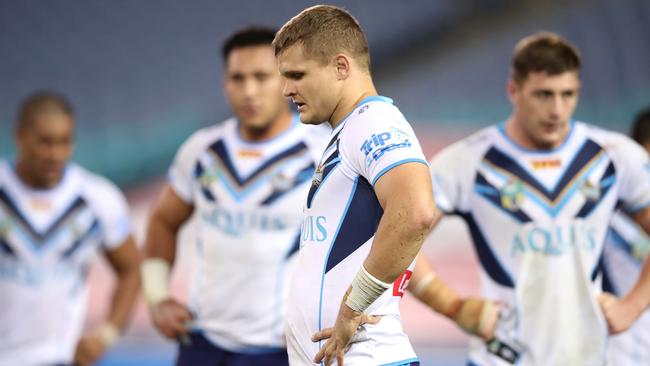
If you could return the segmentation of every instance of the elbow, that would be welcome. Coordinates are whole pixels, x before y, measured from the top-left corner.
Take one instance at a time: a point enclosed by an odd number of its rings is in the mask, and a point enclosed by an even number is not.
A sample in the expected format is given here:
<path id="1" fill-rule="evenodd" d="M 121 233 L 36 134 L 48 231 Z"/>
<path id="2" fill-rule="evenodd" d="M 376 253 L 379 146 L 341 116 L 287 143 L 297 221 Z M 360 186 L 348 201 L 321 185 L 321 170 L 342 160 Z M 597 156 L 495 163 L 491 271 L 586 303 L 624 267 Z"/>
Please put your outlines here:
<path id="1" fill-rule="evenodd" d="M 432 201 L 430 204 L 423 204 L 418 207 L 412 211 L 412 218 L 411 222 L 413 231 L 427 234 L 433 228 L 440 218 L 441 214 Z"/>

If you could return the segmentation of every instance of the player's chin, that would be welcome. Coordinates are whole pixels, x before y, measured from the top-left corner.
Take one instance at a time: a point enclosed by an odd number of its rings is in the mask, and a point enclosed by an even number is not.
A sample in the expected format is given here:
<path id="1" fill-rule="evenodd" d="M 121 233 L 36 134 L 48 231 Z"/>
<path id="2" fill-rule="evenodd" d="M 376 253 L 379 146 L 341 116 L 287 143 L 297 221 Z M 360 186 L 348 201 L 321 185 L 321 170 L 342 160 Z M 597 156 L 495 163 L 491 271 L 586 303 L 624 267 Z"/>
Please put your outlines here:
<path id="1" fill-rule="evenodd" d="M 253 118 L 238 118 L 240 123 L 246 128 L 253 129 L 262 129 L 266 128 L 269 123 L 269 120 L 261 117 L 262 116 L 256 116 Z"/>
<path id="2" fill-rule="evenodd" d="M 318 124 L 322 123 L 322 121 L 318 121 L 318 119 L 314 118 L 314 116 L 304 111 L 300 111 L 299 113 L 300 121 L 304 124 L 309 124 L 311 125 Z"/>
<path id="3" fill-rule="evenodd" d="M 556 147 L 560 146 L 564 140 L 564 135 L 558 132 L 554 133 L 545 134 L 542 139 L 542 140 L 545 146 L 548 146 L 549 148 Z"/>

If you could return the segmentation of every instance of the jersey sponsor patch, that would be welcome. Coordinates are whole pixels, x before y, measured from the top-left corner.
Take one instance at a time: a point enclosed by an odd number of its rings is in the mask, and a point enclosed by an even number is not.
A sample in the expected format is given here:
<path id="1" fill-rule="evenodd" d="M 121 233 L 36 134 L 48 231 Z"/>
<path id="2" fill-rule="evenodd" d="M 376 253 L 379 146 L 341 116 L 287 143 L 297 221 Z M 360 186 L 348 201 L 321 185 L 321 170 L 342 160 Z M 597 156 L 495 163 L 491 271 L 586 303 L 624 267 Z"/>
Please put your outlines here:
<path id="1" fill-rule="evenodd" d="M 537 159 L 531 161 L 531 165 L 534 170 L 549 169 L 557 168 L 561 167 L 561 160 L 559 159 Z"/>
<path id="2" fill-rule="evenodd" d="M 377 133 L 373 133 L 370 137 L 365 140 L 361 146 L 360 149 L 365 155 L 366 166 L 370 166 L 374 162 L 378 161 L 387 153 L 394 150 L 404 148 L 408 148 L 412 146 L 409 134 L 399 128 L 393 127 L 386 131 Z"/>

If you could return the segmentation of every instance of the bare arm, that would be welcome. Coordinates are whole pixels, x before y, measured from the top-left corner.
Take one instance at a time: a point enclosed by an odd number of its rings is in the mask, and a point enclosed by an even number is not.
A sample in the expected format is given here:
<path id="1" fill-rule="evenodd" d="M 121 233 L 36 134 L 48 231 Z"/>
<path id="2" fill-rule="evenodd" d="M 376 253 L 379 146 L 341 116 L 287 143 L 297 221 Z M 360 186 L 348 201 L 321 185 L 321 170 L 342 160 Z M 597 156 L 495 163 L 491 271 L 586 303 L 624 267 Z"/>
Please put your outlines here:
<path id="1" fill-rule="evenodd" d="M 615 334 L 620 333 L 628 329 L 636 320 L 650 305 L 650 257 L 646 255 L 640 275 L 632 289 L 620 300 L 613 295 L 606 293 L 601 294 L 598 299 L 608 324 L 608 329 L 611 334 Z M 650 236 L 650 207 L 647 207 L 631 216 L 642 229 Z"/>
<path id="2" fill-rule="evenodd" d="M 632 289 L 626 296 L 631 301 L 636 304 L 642 311 L 646 309 L 650 306 L 650 256 L 646 256 L 643 265 L 640 275 L 635 285 Z M 646 234 L 650 235 L 650 206 L 649 206 L 633 215 L 633 219 L 642 227 Z"/>
<path id="3" fill-rule="evenodd" d="M 408 288 L 411 293 L 420 301 L 436 312 L 453 319 L 453 317 L 458 311 L 463 301 L 456 291 L 451 288 L 435 273 L 431 264 L 423 254 L 418 254 L 417 263 L 412 275 Z"/>
<path id="4" fill-rule="evenodd" d="M 450 287 L 435 273 L 431 264 L 423 254 L 419 254 L 415 268 L 408 288 L 416 298 L 436 312 L 441 314 L 453 321 L 465 331 L 488 340 L 492 339 L 499 314 L 499 307 L 488 300 L 477 298 L 462 298 L 454 289 Z"/>
<path id="5" fill-rule="evenodd" d="M 140 254 L 134 243 L 133 239 L 130 235 L 118 248 L 104 253 L 117 277 L 117 282 L 111 298 L 109 314 L 106 321 L 94 332 L 83 336 L 78 342 L 74 356 L 75 364 L 82 366 L 90 365 L 96 362 L 113 343 L 117 340 L 119 332 L 125 328 L 137 297 L 141 284 L 139 275 L 140 261 Z"/>
<path id="6" fill-rule="evenodd" d="M 379 179 L 374 187 L 379 201 L 384 211 L 369 254 L 363 265 L 369 273 L 384 282 L 391 283 L 406 270 L 416 257 L 426 236 L 437 221 L 430 174 L 427 166 L 419 163 L 406 163 L 390 170 Z"/>
<path id="7" fill-rule="evenodd" d="M 174 263 L 176 250 L 176 237 L 180 228 L 190 217 L 193 211 L 193 207 L 182 200 L 173 190 L 169 185 L 165 185 L 149 219 L 144 250 L 145 258 L 161 258 L 167 261 L 171 266 Z"/>
<path id="8" fill-rule="evenodd" d="M 433 225 L 435 218 L 435 204 L 433 198 L 432 185 L 427 165 L 411 162 L 393 168 L 379 178 L 374 188 L 379 201 L 384 211 L 374 238 L 370 252 L 363 265 L 369 275 L 386 284 L 394 282 L 408 267 L 412 263 L 420 249 L 425 237 Z M 313 341 L 329 338 L 313 359 L 316 364 L 322 362 L 329 366 L 335 357 L 339 365 L 343 364 L 344 354 L 350 341 L 360 324 L 367 321 L 364 313 L 352 309 L 346 302 L 350 296 L 352 285 L 344 295 L 334 327 L 325 329 L 311 336 Z"/>
<path id="9" fill-rule="evenodd" d="M 141 261 L 139 252 L 135 245 L 133 238 L 129 237 L 122 245 L 115 249 L 106 252 L 106 257 L 117 277 L 117 283 L 112 295 L 110 309 L 107 321 L 120 329 L 124 329 L 131 313 L 141 285 L 139 270 Z"/>
<path id="10" fill-rule="evenodd" d="M 175 259 L 178 232 L 180 228 L 190 217 L 194 208 L 181 199 L 170 186 L 166 185 L 156 204 L 149 220 L 144 251 L 146 258 L 142 267 L 142 272 L 145 297 L 150 307 L 150 314 L 155 327 L 165 336 L 171 339 L 184 339 L 189 329 L 189 323 L 192 319 L 192 315 L 187 307 L 171 297 L 169 289 L 169 274 Z"/>

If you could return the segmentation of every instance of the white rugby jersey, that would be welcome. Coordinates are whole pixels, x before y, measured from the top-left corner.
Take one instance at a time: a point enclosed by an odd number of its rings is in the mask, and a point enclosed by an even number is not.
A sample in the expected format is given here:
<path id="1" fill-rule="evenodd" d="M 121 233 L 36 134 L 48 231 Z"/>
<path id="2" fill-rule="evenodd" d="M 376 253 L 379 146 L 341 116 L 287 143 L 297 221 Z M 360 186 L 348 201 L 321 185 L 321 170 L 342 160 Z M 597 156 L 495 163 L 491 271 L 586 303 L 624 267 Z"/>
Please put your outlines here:
<path id="1" fill-rule="evenodd" d="M 296 114 L 291 128 L 271 140 L 257 143 L 243 141 L 239 134 L 238 123 L 234 118 L 200 130 L 191 136 L 180 149 L 169 173 L 170 184 L 178 196 L 193 206 L 197 217 L 197 261 L 191 277 L 190 307 L 197 317 L 193 325 L 215 344 L 235 352 L 248 353 L 264 352 L 284 348 L 284 319 L 290 274 L 299 245 L 301 210 L 316 163 L 326 144 L 330 128 L 300 125 Z"/>
<path id="2" fill-rule="evenodd" d="M 470 361 L 478 365 L 601 365 L 605 362 L 607 327 L 596 298 L 601 288 L 601 261 L 604 240 L 611 215 L 619 202 L 629 211 L 639 210 L 650 203 L 650 184 L 647 155 L 640 146 L 621 134 L 606 131 L 578 122 L 571 122 L 571 130 L 562 146 L 554 150 L 534 151 L 521 148 L 505 134 L 505 125 L 489 127 L 446 148 L 433 159 L 431 165 L 436 203 L 446 212 L 460 215 L 468 225 L 481 266 L 480 275 L 483 296 L 507 304 L 496 330 L 497 341 L 487 346 L 477 338 L 470 340 Z"/>
<path id="3" fill-rule="evenodd" d="M 287 315 L 289 355 L 291 365 L 312 365 L 312 360 L 324 342 L 313 343 L 310 339 L 315 332 L 334 325 L 343 296 L 368 254 L 383 211 L 373 189 L 378 179 L 393 167 L 410 162 L 426 163 L 418 141 L 410 125 L 389 98 L 375 96 L 364 99 L 335 129 L 315 173 L 305 205 L 299 256 L 295 275 L 292 280 Z M 412 269 L 413 263 L 410 269 L 396 281 L 393 288 L 388 290 L 368 308 L 367 314 L 384 315 L 377 325 L 366 325 L 345 356 L 345 365 L 399 365 L 417 361 L 416 356 L 402 328 L 399 311 L 399 303 Z"/>
<path id="4" fill-rule="evenodd" d="M 72 362 L 77 341 L 81 335 L 85 315 L 87 291 L 85 281 L 91 262 L 98 249 L 111 251 L 123 244 L 132 231 L 127 204 L 122 194 L 112 183 L 74 164 L 68 164 L 60 183 L 52 189 L 37 190 L 24 185 L 16 175 L 13 163 L 0 160 L 0 365 L 47 365 Z"/>
<path id="5" fill-rule="evenodd" d="M 624 296 L 633 286 L 640 275 L 644 254 L 646 254 L 650 239 L 641 228 L 636 225 L 633 220 L 619 210 L 614 215 L 610 224 L 610 228 L 605 243 L 603 262 L 603 289 L 620 297 Z M 650 365 L 650 311 L 645 311 L 631 328 L 625 332 L 610 338 L 608 344 L 609 365 Z"/>

